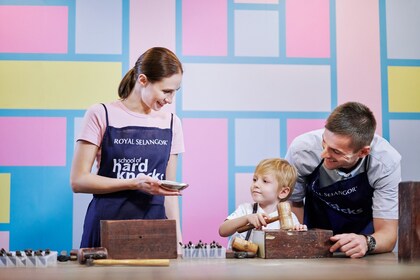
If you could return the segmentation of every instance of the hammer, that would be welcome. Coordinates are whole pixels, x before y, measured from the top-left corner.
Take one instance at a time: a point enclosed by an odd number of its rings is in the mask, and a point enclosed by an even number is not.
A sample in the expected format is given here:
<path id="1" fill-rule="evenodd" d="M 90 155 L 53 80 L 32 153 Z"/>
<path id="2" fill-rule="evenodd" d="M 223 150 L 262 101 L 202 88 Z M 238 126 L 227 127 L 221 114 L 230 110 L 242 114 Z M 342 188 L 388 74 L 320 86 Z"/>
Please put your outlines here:
<path id="1" fill-rule="evenodd" d="M 278 211 L 279 215 L 274 217 L 272 217 L 266 220 L 266 223 L 269 224 L 276 221 L 280 221 L 281 229 L 288 230 L 294 229 L 293 228 L 293 222 L 291 208 L 290 204 L 287 202 L 280 202 L 277 206 Z M 251 229 L 255 228 L 253 224 L 248 224 L 246 225 L 241 227 L 237 229 L 237 232 L 240 233 L 247 231 Z"/>
<path id="2" fill-rule="evenodd" d="M 95 247 L 93 248 L 81 248 L 78 253 L 78 260 L 80 264 L 86 264 L 87 266 L 98 265 L 103 265 L 108 266 L 117 265 L 140 266 L 169 266 L 169 259 L 107 259 L 108 255 L 107 249 L 103 247 Z"/>
<path id="3" fill-rule="evenodd" d="M 88 266 L 97 265 L 110 266 L 115 265 L 136 266 L 169 266 L 169 259 L 87 259 L 86 261 L 86 265 Z"/>

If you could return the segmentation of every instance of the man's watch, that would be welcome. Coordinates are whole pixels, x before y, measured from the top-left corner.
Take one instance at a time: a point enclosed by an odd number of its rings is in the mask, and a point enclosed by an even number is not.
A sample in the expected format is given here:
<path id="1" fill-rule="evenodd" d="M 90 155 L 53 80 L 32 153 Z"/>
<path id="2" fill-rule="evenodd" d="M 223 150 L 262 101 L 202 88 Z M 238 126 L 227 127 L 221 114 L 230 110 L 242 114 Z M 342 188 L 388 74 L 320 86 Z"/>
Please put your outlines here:
<path id="1" fill-rule="evenodd" d="M 370 253 L 375 250 L 376 246 L 376 242 L 375 238 L 371 235 L 364 235 L 366 239 L 368 249 L 366 253 L 366 254 Z"/>

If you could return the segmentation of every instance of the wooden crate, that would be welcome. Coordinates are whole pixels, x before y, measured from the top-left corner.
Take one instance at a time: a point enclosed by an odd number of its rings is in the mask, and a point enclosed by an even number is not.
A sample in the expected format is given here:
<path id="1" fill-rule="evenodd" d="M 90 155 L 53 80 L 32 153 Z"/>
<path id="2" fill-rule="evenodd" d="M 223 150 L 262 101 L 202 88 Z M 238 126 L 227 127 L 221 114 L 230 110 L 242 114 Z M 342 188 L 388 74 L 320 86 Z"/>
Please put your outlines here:
<path id="1" fill-rule="evenodd" d="M 399 185 L 399 216 L 398 239 L 398 257 L 399 261 L 409 261 L 420 260 L 420 182 L 401 182 Z"/>
<path id="2" fill-rule="evenodd" d="M 267 230 L 255 230 L 253 236 L 253 242 L 258 244 L 258 256 L 262 258 L 271 259 L 294 259 L 319 258 L 332 257 L 332 253 L 328 251 L 332 244 L 329 239 L 333 234 L 331 230 L 325 230 L 313 229 L 306 231 Z"/>
<path id="3" fill-rule="evenodd" d="M 101 246 L 108 250 L 108 258 L 115 259 L 176 259 L 177 255 L 176 220 L 103 220 L 101 223 Z"/>

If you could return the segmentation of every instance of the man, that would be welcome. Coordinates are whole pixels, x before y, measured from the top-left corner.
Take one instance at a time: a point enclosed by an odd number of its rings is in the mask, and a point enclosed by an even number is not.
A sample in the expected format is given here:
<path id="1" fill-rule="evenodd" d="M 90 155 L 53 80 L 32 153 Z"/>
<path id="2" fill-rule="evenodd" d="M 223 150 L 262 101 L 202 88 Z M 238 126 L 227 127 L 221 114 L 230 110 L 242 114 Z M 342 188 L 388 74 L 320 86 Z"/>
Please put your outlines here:
<path id="1" fill-rule="evenodd" d="M 291 197 L 292 209 L 297 216 L 300 222 L 305 224 L 310 228 L 332 229 L 335 235 L 330 239 L 334 244 L 330 247 L 330 252 L 340 251 L 353 258 L 359 258 L 364 256 L 368 253 L 380 253 L 392 251 L 397 239 L 398 215 L 398 185 L 401 180 L 401 156 L 386 140 L 375 134 L 376 121 L 370 109 L 364 105 L 356 102 L 348 102 L 337 107 L 328 118 L 324 129 L 309 132 L 297 137 L 291 144 L 285 158 L 298 169 L 298 181 Z"/>

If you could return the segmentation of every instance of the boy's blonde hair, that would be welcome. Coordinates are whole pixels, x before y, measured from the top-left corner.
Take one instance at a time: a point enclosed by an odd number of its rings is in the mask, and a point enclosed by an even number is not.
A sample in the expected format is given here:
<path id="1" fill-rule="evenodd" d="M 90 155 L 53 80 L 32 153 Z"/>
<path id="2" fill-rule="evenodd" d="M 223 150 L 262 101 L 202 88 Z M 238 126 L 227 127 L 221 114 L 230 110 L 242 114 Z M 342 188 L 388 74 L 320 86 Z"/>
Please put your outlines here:
<path id="1" fill-rule="evenodd" d="M 283 198 L 282 201 L 286 201 L 290 197 L 293 192 L 295 184 L 297 180 L 297 172 L 295 167 L 291 165 L 288 161 L 280 158 L 271 158 L 269 159 L 264 159 L 257 165 L 254 173 L 260 175 L 269 173 L 273 172 L 278 183 L 278 194 L 284 188 L 289 187 L 290 191 L 287 197 Z"/>

